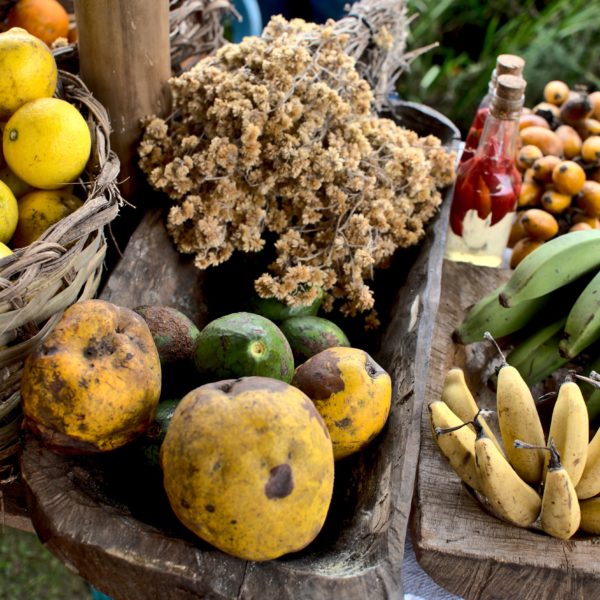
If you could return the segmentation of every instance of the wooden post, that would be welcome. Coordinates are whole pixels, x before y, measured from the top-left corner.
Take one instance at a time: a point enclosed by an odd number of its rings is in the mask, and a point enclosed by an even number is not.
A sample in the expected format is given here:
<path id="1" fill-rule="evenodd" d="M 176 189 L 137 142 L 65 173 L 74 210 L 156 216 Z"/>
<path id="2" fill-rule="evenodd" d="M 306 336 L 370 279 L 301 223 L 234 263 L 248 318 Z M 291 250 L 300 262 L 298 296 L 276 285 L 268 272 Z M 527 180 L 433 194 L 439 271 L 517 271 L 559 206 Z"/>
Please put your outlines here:
<path id="1" fill-rule="evenodd" d="M 140 119 L 148 114 L 167 115 L 169 108 L 169 98 L 166 88 L 166 83 L 171 74 L 169 35 L 169 0 L 78 0 L 74 3 L 78 34 L 81 76 L 94 95 L 108 110 L 112 126 L 111 145 L 121 160 L 121 192 L 126 199 L 134 204 L 139 204 L 134 196 L 141 180 L 136 168 L 136 151 L 141 132 Z"/>

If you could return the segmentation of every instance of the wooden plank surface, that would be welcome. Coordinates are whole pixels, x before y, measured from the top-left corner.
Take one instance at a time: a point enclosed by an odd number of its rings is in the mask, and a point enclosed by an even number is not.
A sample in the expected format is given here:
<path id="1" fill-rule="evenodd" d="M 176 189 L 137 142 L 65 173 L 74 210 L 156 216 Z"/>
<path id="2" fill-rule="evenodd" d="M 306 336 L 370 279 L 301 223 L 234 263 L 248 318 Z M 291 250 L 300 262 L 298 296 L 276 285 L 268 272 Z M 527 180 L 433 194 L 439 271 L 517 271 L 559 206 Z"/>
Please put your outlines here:
<path id="1" fill-rule="evenodd" d="M 421 444 L 411 525 L 415 553 L 421 566 L 439 585 L 467 599 L 571 600 L 597 598 L 600 587 L 600 538 L 578 535 L 570 541 L 557 540 L 537 530 L 522 529 L 500 521 L 483 510 L 467 492 L 440 453 L 432 438 L 425 402 L 421 423 Z M 451 332 L 461 320 L 467 307 L 507 278 L 509 272 L 444 261 L 440 305 L 436 321 L 426 387 L 427 402 L 439 399 L 446 370 L 453 366 L 466 367 L 470 389 L 475 393 L 480 406 L 494 408 L 494 395 L 485 383 L 494 351 L 486 344 L 476 344 L 465 347 L 452 344 Z"/>

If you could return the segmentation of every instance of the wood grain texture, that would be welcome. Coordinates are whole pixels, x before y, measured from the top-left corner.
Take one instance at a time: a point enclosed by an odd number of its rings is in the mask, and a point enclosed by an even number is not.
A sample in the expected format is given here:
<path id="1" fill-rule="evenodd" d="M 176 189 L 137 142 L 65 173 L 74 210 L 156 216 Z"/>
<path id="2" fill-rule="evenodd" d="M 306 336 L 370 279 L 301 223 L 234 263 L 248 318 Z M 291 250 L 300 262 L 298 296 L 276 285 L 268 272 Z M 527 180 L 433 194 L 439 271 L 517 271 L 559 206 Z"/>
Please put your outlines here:
<path id="1" fill-rule="evenodd" d="M 143 304 L 152 305 L 168 305 L 181 311 L 194 321 L 198 327 L 203 327 L 207 322 L 207 309 L 203 286 L 205 273 L 195 267 L 191 257 L 185 257 L 178 253 L 172 243 L 164 226 L 165 210 L 154 206 L 146 211 L 139 225 L 131 236 L 123 256 L 114 268 L 101 293 L 100 298 L 121 306 L 132 308 Z"/>
<path id="2" fill-rule="evenodd" d="M 30 516 L 25 498 L 25 491 L 22 484 L 19 479 L 9 482 L 4 482 L 0 483 L 0 534 L 3 527 L 9 527 L 29 532 L 34 532 L 34 528 Z"/>
<path id="3" fill-rule="evenodd" d="M 137 146 L 141 132 L 141 118 L 153 114 L 165 117 L 170 107 L 170 96 L 167 89 L 167 81 L 171 75 L 169 35 L 169 0 L 79 0 L 75 3 L 81 76 L 96 98 L 106 107 L 112 124 L 111 145 L 121 161 L 121 190 L 124 197 L 131 201 L 138 201 L 134 195 L 141 179 L 135 166 L 137 162 Z"/>
<path id="4" fill-rule="evenodd" d="M 467 368 L 468 382 L 480 406 L 494 409 L 494 397 L 486 382 L 491 357 L 495 354 L 488 344 L 476 344 L 464 347 L 452 343 L 451 332 L 462 319 L 466 308 L 508 278 L 508 271 L 476 267 L 469 264 L 444 261 L 440 305 L 435 325 L 426 390 L 426 399 L 421 422 L 421 444 L 411 524 L 415 552 L 420 565 L 439 585 L 467 599 L 494 600 L 513 598 L 521 600 L 579 599 L 597 597 L 600 584 L 600 538 L 576 537 L 565 543 L 536 530 L 522 529 L 503 522 L 487 513 L 468 493 L 442 456 L 432 438 L 426 404 L 440 398 L 444 376 L 451 366 Z"/>

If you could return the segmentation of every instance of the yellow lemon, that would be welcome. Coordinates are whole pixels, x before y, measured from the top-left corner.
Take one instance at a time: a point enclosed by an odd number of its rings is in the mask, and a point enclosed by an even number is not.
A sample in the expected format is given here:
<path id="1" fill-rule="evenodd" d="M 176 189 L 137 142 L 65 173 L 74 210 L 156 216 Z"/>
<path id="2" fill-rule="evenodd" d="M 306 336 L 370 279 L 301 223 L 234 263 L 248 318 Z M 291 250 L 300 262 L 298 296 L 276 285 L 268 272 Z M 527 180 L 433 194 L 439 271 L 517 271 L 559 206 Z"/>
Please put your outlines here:
<path id="1" fill-rule="evenodd" d="M 0 166 L 0 181 L 6 184 L 11 190 L 17 199 L 34 189 L 34 188 L 15 175 L 5 163 L 4 165 Z"/>
<path id="2" fill-rule="evenodd" d="M 17 225 L 18 217 L 18 210 L 17 201 L 14 195 L 8 186 L 1 181 L 0 182 L 0 242 L 7 243 L 12 237 Z"/>
<path id="3" fill-rule="evenodd" d="M 19 216 L 12 242 L 13 247 L 18 248 L 26 246 L 38 239 L 49 227 L 82 206 L 83 202 L 77 197 L 65 190 L 36 190 L 25 195 L 18 201 Z"/>
<path id="4" fill-rule="evenodd" d="M 46 44 L 23 29 L 16 27 L 0 34 L 0 111 L 0 119 L 5 119 L 25 103 L 38 98 L 52 97 L 56 88 L 58 73 L 56 63 L 50 50 Z"/>
<path id="5" fill-rule="evenodd" d="M 52 98 L 42 98 L 25 104 L 13 114 L 6 124 L 3 136 L 3 149 L 6 162 L 16 175 L 34 187 L 44 189 L 58 189 L 75 180 L 83 170 L 89 158 L 91 149 L 91 136 L 86 122 L 75 106 L 63 100 Z"/>
<path id="6" fill-rule="evenodd" d="M 11 249 L 3 243 L 0 242 L 0 259 L 9 256 L 13 253 Z M 4 348 L 5 347 L 0 347 L 0 349 Z"/>

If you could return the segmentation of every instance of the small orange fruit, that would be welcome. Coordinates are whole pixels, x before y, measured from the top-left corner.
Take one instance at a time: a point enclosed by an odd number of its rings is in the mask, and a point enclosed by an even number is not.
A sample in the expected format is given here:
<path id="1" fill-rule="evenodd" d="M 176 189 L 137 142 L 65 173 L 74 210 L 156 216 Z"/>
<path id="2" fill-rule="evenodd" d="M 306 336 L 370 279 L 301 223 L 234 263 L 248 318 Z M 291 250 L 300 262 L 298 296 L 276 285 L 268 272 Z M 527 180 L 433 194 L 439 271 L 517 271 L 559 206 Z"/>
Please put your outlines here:
<path id="1" fill-rule="evenodd" d="M 69 17 L 64 7 L 56 0 L 18 0 L 9 13 L 7 21 L 8 27 L 20 27 L 42 40 L 49 46 L 59 37 L 67 38 L 69 29 Z"/>
<path id="2" fill-rule="evenodd" d="M 542 152 L 537 146 L 531 145 L 523 145 L 519 151 L 517 158 L 517 167 L 523 171 L 531 167 L 535 161 L 543 156 Z"/>
<path id="3" fill-rule="evenodd" d="M 557 191 L 549 190 L 542 195 L 541 202 L 542 207 L 547 211 L 553 214 L 559 214 L 566 210 L 571 205 L 572 195 L 563 194 Z"/>
<path id="4" fill-rule="evenodd" d="M 593 180 L 587 180 L 584 184 L 576 199 L 577 207 L 583 210 L 588 215 L 595 218 L 600 217 L 600 183 Z"/>
<path id="5" fill-rule="evenodd" d="M 528 237 L 524 237 L 517 241 L 512 251 L 510 258 L 510 268 L 515 269 L 518 264 L 529 254 L 541 246 L 544 242 L 540 240 L 535 240 Z"/>
<path id="6" fill-rule="evenodd" d="M 569 94 L 569 88 L 567 84 L 558 80 L 554 80 L 548 82 L 544 88 L 543 94 L 546 102 L 559 106 L 565 102 Z"/>
<path id="7" fill-rule="evenodd" d="M 581 155 L 585 162 L 594 162 L 600 160 L 600 136 L 593 135 L 589 137 L 583 142 L 581 150 Z"/>
<path id="8" fill-rule="evenodd" d="M 520 219 L 523 228 L 525 232 L 526 236 L 534 240 L 547 241 L 556 235 L 559 230 L 559 224 L 555 217 L 547 211 L 535 208 L 525 210 Z"/>
<path id="9" fill-rule="evenodd" d="M 552 182 L 558 191 L 564 194 L 571 195 L 577 194 L 582 188 L 586 180 L 586 176 L 585 172 L 581 166 L 573 161 L 564 160 L 554 167 L 552 174 Z"/>

